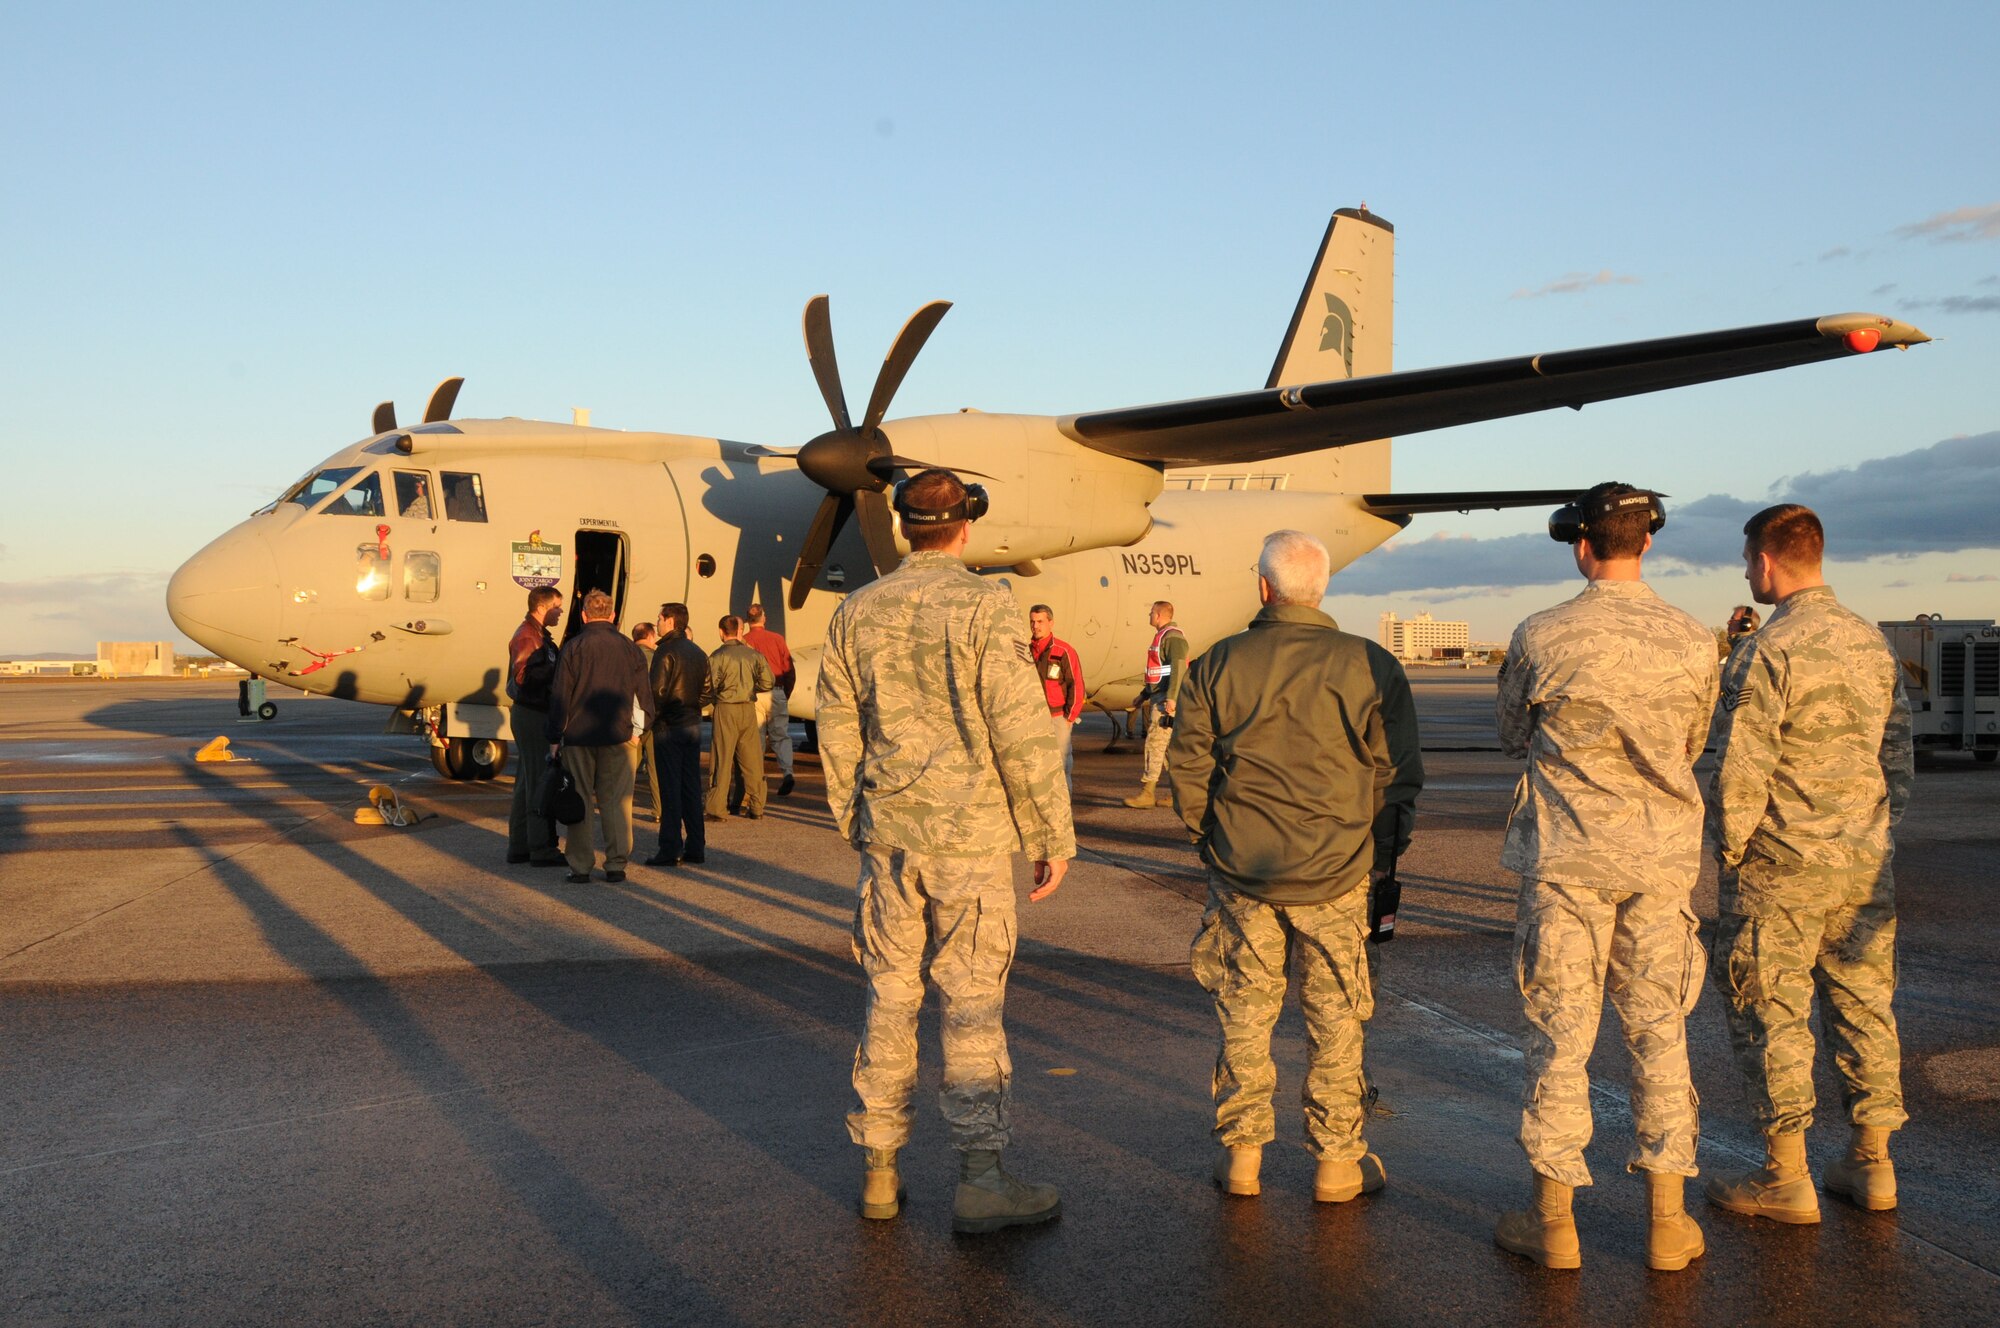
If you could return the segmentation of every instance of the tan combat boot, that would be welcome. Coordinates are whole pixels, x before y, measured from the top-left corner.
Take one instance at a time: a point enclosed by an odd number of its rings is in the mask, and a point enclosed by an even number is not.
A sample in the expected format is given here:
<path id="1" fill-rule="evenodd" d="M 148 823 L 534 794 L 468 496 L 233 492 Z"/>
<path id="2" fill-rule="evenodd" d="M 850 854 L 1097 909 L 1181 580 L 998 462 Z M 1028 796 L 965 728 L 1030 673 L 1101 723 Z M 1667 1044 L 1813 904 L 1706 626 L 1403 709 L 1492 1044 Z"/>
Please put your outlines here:
<path id="1" fill-rule="evenodd" d="M 1712 1178 L 1704 1188 L 1709 1201 L 1729 1211 L 1752 1216 L 1760 1216 L 1791 1224 L 1815 1224 L 1821 1220 L 1818 1199 L 1806 1164 L 1804 1132 L 1766 1135 L 1767 1161 L 1763 1167 L 1730 1179 Z"/>
<path id="2" fill-rule="evenodd" d="M 1647 1173 L 1651 1211 L 1647 1252 L 1649 1268 L 1658 1271 L 1680 1271 L 1705 1252 L 1705 1242 L 1700 1228 L 1684 1210 L 1684 1178 L 1677 1174 Z"/>
<path id="3" fill-rule="evenodd" d="M 1325 1203 L 1337 1203 L 1349 1201 L 1364 1193 L 1371 1193 L 1382 1189 L 1386 1182 L 1386 1172 L 1378 1156 L 1368 1152 L 1360 1160 L 1340 1162 L 1322 1159 L 1318 1164 L 1315 1177 L 1315 1201 Z"/>
<path id="4" fill-rule="evenodd" d="M 1848 1197 L 1859 1207 L 1872 1211 L 1887 1211 L 1897 1207 L 1896 1183 L 1893 1165 L 1888 1152 L 1888 1129 L 1855 1125 L 1853 1129 L 1851 1143 L 1845 1156 L 1829 1165 L 1824 1175 L 1824 1188 L 1830 1192 Z"/>
<path id="5" fill-rule="evenodd" d="M 1537 1173 L 1534 1179 L 1533 1198 L 1529 1209 L 1504 1213 L 1495 1229 L 1495 1241 L 1502 1249 L 1531 1259 L 1549 1269 L 1580 1269 L 1580 1247 L 1571 1209 L 1573 1188 Z"/>
<path id="6" fill-rule="evenodd" d="M 899 1212 L 902 1192 L 897 1164 L 897 1149 L 865 1149 L 864 1175 L 861 1196 L 861 1213 L 864 1218 L 882 1220 L 895 1218 Z"/>
<path id="7" fill-rule="evenodd" d="M 1123 800 L 1124 805 L 1133 808 L 1150 808 L 1157 805 L 1156 794 L 1156 781 L 1144 781 L 1137 795 Z"/>
<path id="8" fill-rule="evenodd" d="M 962 1154 L 960 1180 L 955 1193 L 953 1231 L 963 1233 L 989 1232 L 1010 1226 L 1038 1223 L 1058 1217 L 1060 1210 L 1059 1192 L 1052 1185 L 1024 1183 L 1007 1174 L 1000 1166 L 998 1150 L 969 1150 Z"/>
<path id="9" fill-rule="evenodd" d="M 1261 1145 L 1246 1146 L 1226 1146 L 1219 1150 L 1214 1169 L 1214 1181 L 1226 1194 L 1240 1196 L 1255 1196 L 1260 1194 Z"/>

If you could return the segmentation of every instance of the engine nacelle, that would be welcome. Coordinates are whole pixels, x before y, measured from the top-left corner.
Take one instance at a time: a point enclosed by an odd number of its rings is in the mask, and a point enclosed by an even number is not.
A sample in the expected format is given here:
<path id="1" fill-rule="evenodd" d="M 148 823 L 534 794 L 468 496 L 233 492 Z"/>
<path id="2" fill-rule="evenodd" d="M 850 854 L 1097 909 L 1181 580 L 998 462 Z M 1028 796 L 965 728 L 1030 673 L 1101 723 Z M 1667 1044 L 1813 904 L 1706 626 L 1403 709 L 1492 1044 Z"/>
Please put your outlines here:
<path id="1" fill-rule="evenodd" d="M 973 525 L 966 561 L 974 566 L 1019 564 L 1095 548 L 1128 546 L 1143 538 L 1152 524 L 1148 507 L 1162 491 L 1163 475 L 1159 468 L 1083 448 L 1056 431 L 1051 418 L 967 411 L 953 415 L 917 417 L 893 422 L 882 429 L 896 454 L 982 475 L 967 477 L 986 486 L 991 504 L 987 515 Z"/>

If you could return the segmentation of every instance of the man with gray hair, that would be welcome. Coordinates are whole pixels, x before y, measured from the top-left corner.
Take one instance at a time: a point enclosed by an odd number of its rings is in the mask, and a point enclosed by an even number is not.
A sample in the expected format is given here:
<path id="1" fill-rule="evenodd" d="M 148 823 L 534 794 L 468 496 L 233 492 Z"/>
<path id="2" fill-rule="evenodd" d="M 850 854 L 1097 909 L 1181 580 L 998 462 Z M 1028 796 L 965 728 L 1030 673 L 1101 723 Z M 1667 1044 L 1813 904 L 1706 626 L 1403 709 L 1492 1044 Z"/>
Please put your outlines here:
<path id="1" fill-rule="evenodd" d="M 1279 531 L 1267 538 L 1257 567 L 1261 609 L 1247 630 L 1214 645 L 1187 669 L 1166 766 L 1174 806 L 1199 845 L 1209 873 L 1209 901 L 1191 953 L 1195 975 L 1214 1000 L 1222 1035 L 1214 1074 L 1216 1181 L 1228 1195 L 1258 1195 L 1262 1147 L 1274 1137 L 1272 1035 L 1296 960 L 1310 1048 L 1303 1093 L 1308 1149 L 1316 1156 L 1315 1199 L 1339 1203 L 1383 1186 L 1385 1169 L 1363 1140 L 1363 1025 L 1374 1010 L 1365 946 L 1370 884 L 1405 849 L 1423 776 L 1413 699 L 1400 663 L 1376 643 L 1344 632 L 1320 609 L 1331 562 L 1322 542 L 1299 531 Z"/>

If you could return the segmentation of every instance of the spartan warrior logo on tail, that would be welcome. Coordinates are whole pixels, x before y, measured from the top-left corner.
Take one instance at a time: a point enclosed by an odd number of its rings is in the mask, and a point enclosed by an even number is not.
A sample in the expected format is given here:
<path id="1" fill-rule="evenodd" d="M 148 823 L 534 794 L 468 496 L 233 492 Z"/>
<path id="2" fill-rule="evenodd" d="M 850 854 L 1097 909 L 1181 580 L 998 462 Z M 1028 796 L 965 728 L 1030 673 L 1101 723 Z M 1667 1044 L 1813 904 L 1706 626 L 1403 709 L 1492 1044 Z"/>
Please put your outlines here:
<path id="1" fill-rule="evenodd" d="M 1343 376 L 1351 378 L 1353 374 L 1353 346 L 1352 341 L 1353 315 L 1347 304 L 1335 294 L 1326 293 L 1324 297 L 1328 311 L 1321 328 L 1320 352 L 1334 352 L 1339 355 L 1345 372 Z"/>

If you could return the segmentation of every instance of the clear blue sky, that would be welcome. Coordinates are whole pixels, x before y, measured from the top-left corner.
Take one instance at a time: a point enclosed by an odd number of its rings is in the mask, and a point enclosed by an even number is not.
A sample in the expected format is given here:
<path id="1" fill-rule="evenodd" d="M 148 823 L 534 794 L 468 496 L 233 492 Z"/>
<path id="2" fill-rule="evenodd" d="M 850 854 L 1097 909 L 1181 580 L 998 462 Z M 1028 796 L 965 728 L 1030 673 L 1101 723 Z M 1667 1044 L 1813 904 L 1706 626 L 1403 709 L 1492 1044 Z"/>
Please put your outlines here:
<path id="1" fill-rule="evenodd" d="M 1299 5 L 516 6 L 12 5 L 0 19 L 0 437 L 9 473 L 0 537 L 0 651 L 89 650 L 96 639 L 171 636 L 159 596 L 176 564 L 328 452 L 364 434 L 372 403 L 393 395 L 408 416 L 441 376 L 467 376 L 460 414 L 560 418 L 584 404 L 597 424 L 796 444 L 826 426 L 797 330 L 805 298 L 827 290 L 849 375 L 866 374 L 908 312 L 930 297 L 957 303 L 896 401 L 898 414 L 978 406 L 1059 414 L 1260 385 L 1329 210 L 1363 201 L 1398 227 L 1397 364 L 1410 368 L 1857 309 L 1899 314 L 1944 340 L 1918 351 L 1402 440 L 1394 479 L 1400 489 L 1561 485 L 1617 475 L 1676 495 L 1762 499 L 1803 473 L 1836 471 L 2000 429 L 2000 142 L 1991 90 L 2000 8 L 1982 5 L 1367 6 Z M 1945 612 L 2000 613 L 2000 555 L 1956 537 L 1841 572 L 1897 611 L 1891 580 Z M 1466 537 L 1470 561 L 1541 516 L 1423 519 L 1403 538 Z M 1565 591 L 1435 600 L 1488 636 Z M 1421 580 L 1376 574 L 1373 595 L 1337 598 L 1342 617 L 1420 608 Z M 1733 593 L 1723 572 L 1683 580 L 1698 613 Z"/>

